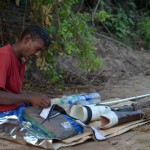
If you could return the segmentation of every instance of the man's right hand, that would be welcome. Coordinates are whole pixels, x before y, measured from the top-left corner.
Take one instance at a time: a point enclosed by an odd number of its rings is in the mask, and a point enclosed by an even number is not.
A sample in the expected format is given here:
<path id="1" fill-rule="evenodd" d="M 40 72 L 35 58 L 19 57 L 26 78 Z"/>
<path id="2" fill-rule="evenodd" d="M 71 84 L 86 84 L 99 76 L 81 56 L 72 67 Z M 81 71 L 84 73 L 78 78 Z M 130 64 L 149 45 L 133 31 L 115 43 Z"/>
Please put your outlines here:
<path id="1" fill-rule="evenodd" d="M 51 104 L 51 103 L 48 97 L 46 96 L 33 96 L 28 99 L 32 106 L 35 107 L 39 107 L 46 108 L 50 106 Z"/>

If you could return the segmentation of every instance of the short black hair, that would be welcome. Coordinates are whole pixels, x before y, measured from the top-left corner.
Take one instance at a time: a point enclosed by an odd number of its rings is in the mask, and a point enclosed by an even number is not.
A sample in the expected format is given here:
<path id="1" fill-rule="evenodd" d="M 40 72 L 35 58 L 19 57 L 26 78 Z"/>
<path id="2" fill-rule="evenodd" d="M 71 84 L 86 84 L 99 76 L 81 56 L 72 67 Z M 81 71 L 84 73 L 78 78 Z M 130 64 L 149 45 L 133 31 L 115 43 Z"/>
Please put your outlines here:
<path id="1" fill-rule="evenodd" d="M 47 31 L 42 27 L 36 24 L 31 24 L 33 25 L 28 26 L 23 32 L 21 36 L 21 40 L 22 39 L 27 35 L 30 34 L 31 35 L 33 39 L 41 39 L 44 43 L 45 47 L 48 47 L 50 45 L 51 41 L 51 39 Z"/>

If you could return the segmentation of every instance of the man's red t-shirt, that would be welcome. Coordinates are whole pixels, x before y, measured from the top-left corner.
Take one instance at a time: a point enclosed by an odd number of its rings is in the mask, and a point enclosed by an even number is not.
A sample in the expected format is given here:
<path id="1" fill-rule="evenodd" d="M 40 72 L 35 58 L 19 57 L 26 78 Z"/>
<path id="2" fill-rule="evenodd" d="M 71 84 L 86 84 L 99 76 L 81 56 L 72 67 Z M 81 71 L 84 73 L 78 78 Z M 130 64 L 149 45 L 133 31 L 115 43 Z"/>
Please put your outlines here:
<path id="1" fill-rule="evenodd" d="M 9 44 L 5 46 L 0 48 L 0 88 L 4 91 L 13 93 L 18 94 L 21 92 L 22 85 L 24 77 L 25 65 L 24 61 L 22 59 L 21 62 L 20 62 L 15 54 L 14 50 L 13 50 L 11 45 Z M 21 105 L 19 102 L 18 104 L 6 105 L 0 105 L 0 112 L 16 109 L 17 107 Z"/>

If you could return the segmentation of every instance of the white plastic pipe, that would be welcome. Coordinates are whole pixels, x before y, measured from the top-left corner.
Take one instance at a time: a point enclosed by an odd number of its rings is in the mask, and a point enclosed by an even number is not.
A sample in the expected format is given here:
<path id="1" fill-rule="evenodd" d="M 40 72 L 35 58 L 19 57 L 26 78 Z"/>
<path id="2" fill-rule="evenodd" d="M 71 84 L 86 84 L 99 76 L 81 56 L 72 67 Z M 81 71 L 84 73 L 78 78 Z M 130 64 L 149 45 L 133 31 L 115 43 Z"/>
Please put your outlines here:
<path id="1" fill-rule="evenodd" d="M 70 112 L 70 116 L 71 116 L 80 120 L 84 122 L 86 122 L 89 117 L 89 113 L 86 107 L 85 107 L 81 105 L 73 105 L 71 108 Z M 91 121 L 97 120 L 100 119 L 100 116 L 105 113 L 109 111 L 111 111 L 111 109 L 109 107 L 105 106 L 101 106 L 87 105 L 91 111 L 92 112 Z"/>
<path id="2" fill-rule="evenodd" d="M 121 102 L 129 101 L 130 100 L 134 100 L 134 101 L 141 98 L 148 97 L 150 96 L 150 94 L 146 94 L 144 95 L 136 96 L 128 98 L 115 100 L 109 101 L 104 101 L 97 104 L 98 105 L 108 105 L 115 104 Z"/>

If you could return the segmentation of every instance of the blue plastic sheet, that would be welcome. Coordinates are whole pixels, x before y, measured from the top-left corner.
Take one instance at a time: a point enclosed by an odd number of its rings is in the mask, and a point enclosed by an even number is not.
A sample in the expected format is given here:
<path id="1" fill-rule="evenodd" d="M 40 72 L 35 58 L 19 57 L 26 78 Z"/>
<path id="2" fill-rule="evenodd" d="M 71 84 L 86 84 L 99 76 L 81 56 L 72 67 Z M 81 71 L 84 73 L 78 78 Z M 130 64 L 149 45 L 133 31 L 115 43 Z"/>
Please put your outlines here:
<path id="1" fill-rule="evenodd" d="M 71 124 L 77 133 L 79 134 L 83 133 L 83 127 L 77 123 L 70 117 L 66 115 L 63 115 Z"/>
<path id="2" fill-rule="evenodd" d="M 2 118 L 6 116 L 13 116 L 14 115 L 18 117 L 18 121 L 21 123 L 24 121 L 21 116 L 23 114 L 26 107 L 25 103 L 24 105 L 23 103 L 22 105 L 17 108 L 18 109 L 6 111 L 4 112 L 0 112 L 0 118 Z"/>

